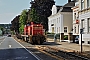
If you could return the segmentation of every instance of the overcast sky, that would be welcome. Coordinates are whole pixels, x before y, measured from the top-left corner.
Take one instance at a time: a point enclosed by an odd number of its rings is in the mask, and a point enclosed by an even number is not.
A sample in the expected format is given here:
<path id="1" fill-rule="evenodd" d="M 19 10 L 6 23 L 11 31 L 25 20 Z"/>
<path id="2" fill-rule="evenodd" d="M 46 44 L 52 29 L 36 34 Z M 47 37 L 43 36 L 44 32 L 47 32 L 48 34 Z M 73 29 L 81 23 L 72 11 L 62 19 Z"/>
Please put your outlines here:
<path id="1" fill-rule="evenodd" d="M 32 0 L 0 0 L 0 24 L 7 24 L 11 23 L 11 22 L 15 17 L 15 16 L 19 15 L 22 11 L 22 10 L 27 9 L 29 9 L 30 5 L 30 1 Z M 67 3 L 67 0 L 55 0 L 55 4 L 58 5 L 65 5 L 63 4 Z"/>

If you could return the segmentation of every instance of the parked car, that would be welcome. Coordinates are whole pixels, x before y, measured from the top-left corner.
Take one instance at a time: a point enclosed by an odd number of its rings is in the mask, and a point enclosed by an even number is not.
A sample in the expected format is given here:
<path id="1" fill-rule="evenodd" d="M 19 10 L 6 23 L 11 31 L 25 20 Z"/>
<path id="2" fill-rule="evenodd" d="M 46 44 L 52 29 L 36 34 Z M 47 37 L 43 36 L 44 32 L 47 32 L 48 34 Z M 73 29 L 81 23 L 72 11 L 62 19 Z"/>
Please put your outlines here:
<path id="1" fill-rule="evenodd" d="M 75 39 L 75 43 L 79 43 L 79 36 L 76 36 Z"/>
<path id="2" fill-rule="evenodd" d="M 9 37 L 11 37 L 11 34 L 6 35 Z"/>

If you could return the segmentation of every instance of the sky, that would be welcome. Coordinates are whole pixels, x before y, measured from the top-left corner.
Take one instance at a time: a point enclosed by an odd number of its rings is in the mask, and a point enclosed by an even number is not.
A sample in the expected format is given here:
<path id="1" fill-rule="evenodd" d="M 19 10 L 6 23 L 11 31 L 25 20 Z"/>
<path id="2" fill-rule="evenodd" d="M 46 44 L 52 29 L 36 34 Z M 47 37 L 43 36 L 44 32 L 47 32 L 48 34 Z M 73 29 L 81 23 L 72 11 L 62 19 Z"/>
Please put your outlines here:
<path id="1" fill-rule="evenodd" d="M 0 0 L 0 24 L 11 24 L 11 21 L 17 16 L 21 14 L 22 10 L 26 9 L 30 9 L 30 1 L 32 0 Z M 55 5 L 62 5 L 66 4 L 68 0 L 55 0 Z"/>

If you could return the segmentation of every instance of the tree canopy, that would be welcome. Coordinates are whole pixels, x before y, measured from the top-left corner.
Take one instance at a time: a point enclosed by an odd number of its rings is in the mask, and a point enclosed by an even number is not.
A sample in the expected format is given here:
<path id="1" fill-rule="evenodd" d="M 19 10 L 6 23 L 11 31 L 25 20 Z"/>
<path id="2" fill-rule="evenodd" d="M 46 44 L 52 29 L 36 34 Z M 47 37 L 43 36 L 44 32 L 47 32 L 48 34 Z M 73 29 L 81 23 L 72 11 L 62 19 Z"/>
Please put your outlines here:
<path id="1" fill-rule="evenodd" d="M 13 20 L 12 22 L 11 20 L 12 25 L 11 29 L 13 29 L 11 30 L 22 34 L 24 31 L 24 26 L 29 23 L 32 22 L 36 22 L 37 24 L 37 22 L 42 24 L 44 27 L 45 31 L 49 30 L 48 29 L 48 20 L 47 16 L 48 18 L 51 14 L 51 11 L 52 7 L 55 3 L 54 0 L 35 0 L 30 2 L 31 6 L 29 10 L 28 9 L 24 9 L 19 16 L 16 16 Z"/>
<path id="2" fill-rule="evenodd" d="M 33 7 L 29 12 L 29 17 L 28 15 L 29 19 L 30 17 L 29 22 L 40 22 L 39 19 L 39 17 L 35 9 Z"/>
<path id="3" fill-rule="evenodd" d="M 47 16 L 48 18 L 51 14 L 51 10 L 53 5 L 55 5 L 55 4 L 54 0 L 35 0 L 30 2 L 31 6 L 31 9 L 35 8 L 33 9 L 35 9 L 37 14 L 39 17 L 39 22 L 43 24 L 45 29 L 46 29 L 47 32 L 48 28 L 48 20 Z"/>
<path id="4" fill-rule="evenodd" d="M 24 9 L 21 13 L 19 20 L 19 30 L 21 34 L 24 32 L 24 26 L 26 25 L 28 17 L 28 10 L 26 9 Z"/>
<path id="5" fill-rule="evenodd" d="M 11 28 L 11 31 L 15 31 L 15 32 L 19 33 L 19 19 L 20 15 L 16 16 L 11 22 L 12 24 Z"/>

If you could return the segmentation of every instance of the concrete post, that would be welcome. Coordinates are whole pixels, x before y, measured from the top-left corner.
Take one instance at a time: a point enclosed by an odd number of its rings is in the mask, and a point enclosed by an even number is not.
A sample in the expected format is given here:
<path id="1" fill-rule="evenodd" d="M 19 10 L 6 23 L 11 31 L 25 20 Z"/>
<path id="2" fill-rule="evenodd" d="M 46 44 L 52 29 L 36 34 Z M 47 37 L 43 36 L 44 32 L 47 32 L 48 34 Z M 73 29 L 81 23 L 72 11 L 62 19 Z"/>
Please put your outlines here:
<path id="1" fill-rule="evenodd" d="M 73 37 L 72 33 L 69 33 L 68 36 L 68 41 L 69 39 L 68 43 L 69 42 L 73 41 Z"/>
<path id="2" fill-rule="evenodd" d="M 60 33 L 60 42 L 64 40 L 64 33 Z"/>

